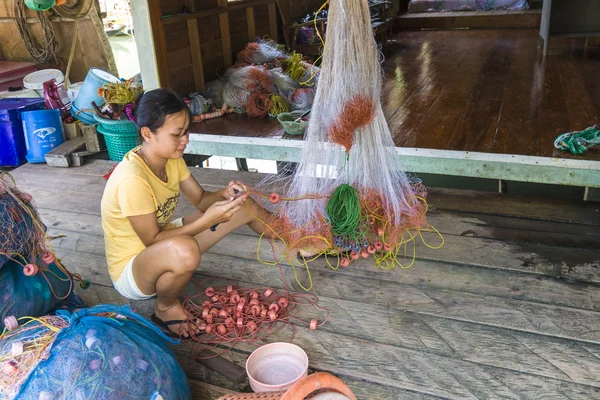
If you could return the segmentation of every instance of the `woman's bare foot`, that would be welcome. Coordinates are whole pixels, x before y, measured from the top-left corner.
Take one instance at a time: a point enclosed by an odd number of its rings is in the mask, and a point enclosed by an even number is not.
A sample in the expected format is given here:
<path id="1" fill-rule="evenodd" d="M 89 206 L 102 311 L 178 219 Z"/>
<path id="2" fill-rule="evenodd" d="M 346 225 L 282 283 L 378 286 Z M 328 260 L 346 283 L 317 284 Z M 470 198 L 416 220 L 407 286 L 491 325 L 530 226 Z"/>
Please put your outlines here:
<path id="1" fill-rule="evenodd" d="M 179 320 L 186 321 L 189 319 L 189 314 L 178 300 L 175 304 L 166 307 L 160 305 L 157 301 L 155 308 L 155 313 L 157 317 L 165 323 L 169 321 Z M 193 334 L 197 335 L 201 333 L 198 325 L 191 322 L 184 322 L 179 324 L 167 325 L 170 331 L 176 334 L 187 338 Z"/>

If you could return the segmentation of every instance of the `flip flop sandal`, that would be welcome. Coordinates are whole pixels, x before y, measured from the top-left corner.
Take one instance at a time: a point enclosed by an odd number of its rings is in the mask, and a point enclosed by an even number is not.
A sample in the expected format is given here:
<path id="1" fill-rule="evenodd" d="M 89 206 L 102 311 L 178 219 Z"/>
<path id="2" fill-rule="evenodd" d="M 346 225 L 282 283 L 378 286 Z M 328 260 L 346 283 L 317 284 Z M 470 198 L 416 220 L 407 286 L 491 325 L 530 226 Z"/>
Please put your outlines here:
<path id="1" fill-rule="evenodd" d="M 185 320 L 177 320 L 163 321 L 154 314 L 151 314 L 151 321 L 157 326 L 158 326 L 165 335 L 171 338 L 178 339 L 182 341 L 186 341 L 193 340 L 192 336 L 185 337 L 177 334 L 170 330 L 169 326 L 177 325 L 186 322 Z"/>

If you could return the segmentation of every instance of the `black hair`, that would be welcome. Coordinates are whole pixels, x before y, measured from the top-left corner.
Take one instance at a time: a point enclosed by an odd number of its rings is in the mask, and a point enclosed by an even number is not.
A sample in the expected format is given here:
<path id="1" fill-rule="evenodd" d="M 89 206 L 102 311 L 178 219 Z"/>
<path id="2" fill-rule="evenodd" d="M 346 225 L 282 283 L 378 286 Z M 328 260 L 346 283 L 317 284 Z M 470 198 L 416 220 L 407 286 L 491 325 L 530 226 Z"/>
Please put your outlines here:
<path id="1" fill-rule="evenodd" d="M 184 110 L 188 113 L 188 119 L 191 123 L 192 117 L 190 109 L 181 97 L 177 93 L 170 89 L 161 88 L 145 92 L 137 101 L 133 111 L 136 121 L 137 128 L 140 133 L 140 140 L 143 144 L 143 137 L 141 137 L 141 129 L 145 127 L 149 128 L 153 133 L 162 127 L 167 116 L 178 113 Z"/>

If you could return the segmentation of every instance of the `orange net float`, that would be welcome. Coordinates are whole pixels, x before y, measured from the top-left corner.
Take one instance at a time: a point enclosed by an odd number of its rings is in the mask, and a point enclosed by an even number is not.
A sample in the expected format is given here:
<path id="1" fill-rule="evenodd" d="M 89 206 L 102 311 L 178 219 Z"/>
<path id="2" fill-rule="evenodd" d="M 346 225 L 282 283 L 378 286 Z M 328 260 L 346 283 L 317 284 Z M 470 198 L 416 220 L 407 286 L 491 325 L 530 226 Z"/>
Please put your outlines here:
<path id="1" fill-rule="evenodd" d="M 23 267 L 23 271 L 24 275 L 29 276 L 34 276 L 38 273 L 39 269 L 39 268 L 37 265 L 33 264 L 27 264 Z"/>

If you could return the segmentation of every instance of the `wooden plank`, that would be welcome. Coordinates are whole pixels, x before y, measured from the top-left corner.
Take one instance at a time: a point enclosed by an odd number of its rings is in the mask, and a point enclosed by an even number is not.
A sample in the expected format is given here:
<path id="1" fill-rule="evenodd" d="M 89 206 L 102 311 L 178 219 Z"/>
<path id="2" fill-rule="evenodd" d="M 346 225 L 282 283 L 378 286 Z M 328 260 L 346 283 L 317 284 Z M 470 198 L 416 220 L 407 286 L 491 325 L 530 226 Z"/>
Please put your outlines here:
<path id="1" fill-rule="evenodd" d="M 335 291 L 336 295 L 347 300 L 361 302 L 366 301 L 401 310 L 490 325 L 560 337 L 600 342 L 598 326 L 600 313 L 592 311 L 522 300 L 512 297 L 493 296 L 485 293 L 468 293 L 469 287 L 479 281 L 479 277 L 473 276 L 464 287 L 467 291 L 439 288 L 420 283 L 406 284 L 395 282 L 405 278 L 402 271 L 375 271 L 369 261 L 355 263 L 351 272 L 341 269 L 335 272 L 322 260 L 311 264 L 312 275 L 326 282 L 315 284 L 315 293 L 325 295 L 332 290 L 328 286 L 329 277 L 340 285 Z M 256 262 L 256 239 L 242 235 L 231 234 L 204 255 L 199 271 L 217 276 L 269 286 L 280 287 L 279 274 Z M 102 238 L 81 233 L 53 229 L 49 231 L 53 235 L 61 233 L 66 235 L 52 241 L 52 245 L 69 270 L 83 274 L 92 282 L 107 286 L 112 284 L 107 271 Z M 308 284 L 308 277 L 304 268 L 294 268 L 282 262 L 283 275 L 291 287 L 300 290 L 295 275 L 303 284 Z M 418 263 L 412 269 L 437 267 L 438 263 L 428 263 L 422 266 Z M 261 259 L 269 261 L 273 259 L 264 252 Z M 513 287 L 515 294 L 521 290 L 516 282 Z M 578 290 L 586 290 L 586 284 L 581 284 Z M 588 295 L 594 290 L 592 285 L 587 290 Z M 499 275 L 494 282 L 506 284 L 498 281 Z M 209 272 L 217 268 L 219 272 Z"/>
<path id="2" fill-rule="evenodd" d="M 153 39 L 155 49 L 155 55 L 158 72 L 159 82 L 162 87 L 169 87 L 171 83 L 169 76 L 169 61 L 167 57 L 167 49 L 164 29 L 162 19 L 162 14 L 161 5 L 159 0 L 148 0 L 148 7 L 150 16 Z"/>
<path id="3" fill-rule="evenodd" d="M 595 249 L 599 245 L 600 227 L 580 224 L 566 224 L 561 222 L 532 220 L 490 215 L 433 210 L 428 213 L 427 222 L 444 235 L 448 234 L 457 236 L 482 238 L 524 244 L 540 244 L 546 246 L 557 246 L 563 248 L 578 248 Z M 44 208 L 46 204 L 42 201 L 37 203 L 39 208 L 49 216 L 48 224 L 61 223 L 61 217 L 69 216 L 68 220 L 78 221 L 83 218 L 89 222 L 85 225 L 67 223 L 64 229 L 75 231 L 83 229 L 87 232 L 102 236 L 99 216 L 92 215 L 69 211 L 59 211 L 48 208 Z M 176 211 L 177 217 L 189 215 L 196 210 L 183 198 Z M 84 184 L 90 180 L 77 178 L 73 180 L 73 184 Z M 204 185 L 205 189 L 215 190 L 219 186 L 212 186 Z M 255 234 L 249 230 L 243 229 L 243 234 Z"/>
<path id="4" fill-rule="evenodd" d="M 421 352 L 328 332 L 324 328 L 311 333 L 306 327 L 295 329 L 294 343 L 305 349 L 309 357 L 311 367 L 319 370 L 336 371 L 342 379 L 349 378 L 401 390 L 411 390 L 421 393 L 450 399 L 487 398 L 538 399 L 540 395 L 548 395 L 559 392 L 565 396 L 592 396 L 597 391 L 596 387 L 574 383 L 568 378 L 562 379 L 552 378 L 494 366 L 482 366 L 474 363 L 441 356 L 434 353 Z M 269 336 L 268 341 L 289 341 L 291 332 L 284 330 Z M 247 354 L 256 348 L 254 344 L 239 343 L 235 349 Z M 596 370 L 598 362 L 591 361 L 586 366 Z M 526 387 L 535 387 L 535 394 L 527 391 Z M 528 382 L 524 387 L 520 387 L 523 381 Z"/>
<path id="5" fill-rule="evenodd" d="M 598 343 L 591 343 L 540 336 L 476 324 L 423 315 L 419 316 L 366 302 L 344 300 L 344 289 L 338 288 L 340 283 L 328 278 L 328 285 L 320 290 L 319 305 L 329 312 L 329 322 L 318 328 L 320 330 L 347 337 L 459 359 L 481 365 L 497 367 L 562 380 L 567 380 L 593 386 L 600 386 L 593 371 L 600 370 L 600 361 L 589 352 L 600 350 Z M 253 278 L 252 282 L 214 278 L 209 275 L 200 275 L 195 283 L 187 286 L 185 293 L 189 296 L 196 295 L 208 287 L 224 287 L 231 285 L 246 287 L 253 287 L 257 284 Z M 314 318 L 323 322 L 325 311 L 309 306 L 299 306 L 295 312 L 294 326 L 305 329 L 307 325 L 298 321 L 309 321 Z M 565 363 L 559 359 L 578 359 L 577 364 L 564 369 Z M 347 291 L 365 290 L 358 285 L 354 285 Z M 336 299 L 328 297 L 326 293 L 336 294 Z M 481 338 L 485 338 L 486 345 L 482 347 Z"/>
<path id="6" fill-rule="evenodd" d="M 537 10 L 532 10 L 535 12 L 522 12 L 499 14 L 494 14 L 487 12 L 477 12 L 467 11 L 459 13 L 412 13 L 400 15 L 396 21 L 395 27 L 399 30 L 440 29 L 454 29 L 459 28 L 486 29 L 527 28 L 538 28 L 541 20 L 541 13 Z"/>
<path id="7" fill-rule="evenodd" d="M 514 42 L 497 41 L 493 45 L 491 52 L 482 68 L 482 72 L 479 76 L 471 92 L 468 96 L 468 100 L 463 111 L 450 136 L 447 148 L 470 151 L 480 148 L 491 150 L 495 140 L 500 117 L 502 113 L 502 95 L 507 78 L 512 69 L 512 62 L 515 55 Z"/>
<path id="8" fill-rule="evenodd" d="M 97 123 L 92 125 L 82 125 L 81 128 L 82 134 L 85 141 L 86 150 L 89 151 L 98 152 L 104 150 L 106 147 L 103 135 L 101 135 L 96 131 Z"/>
<path id="9" fill-rule="evenodd" d="M 239 34 L 244 36 L 246 43 L 247 41 L 247 18 L 245 10 L 239 10 L 235 11 L 228 11 L 229 23 L 229 32 L 230 36 L 234 36 Z M 232 46 L 233 50 L 236 51 L 237 49 Z"/>
<path id="10" fill-rule="evenodd" d="M 191 64 L 184 67 L 170 72 L 170 76 L 171 82 L 171 88 L 177 92 L 182 96 L 188 94 L 191 88 L 195 86 L 193 66 Z"/>
<path id="11" fill-rule="evenodd" d="M 467 53 L 457 67 L 454 73 L 450 76 L 448 84 L 432 104 L 420 123 L 415 129 L 421 132 L 426 131 L 436 131 L 432 136 L 427 138 L 417 134 L 415 146 L 442 149 L 447 148 L 453 129 L 458 122 L 469 100 L 470 93 L 475 89 L 480 73 L 488 58 L 493 52 L 494 37 L 486 37 L 486 40 L 480 40 L 476 45 L 476 49 Z"/>
<path id="12" fill-rule="evenodd" d="M 594 248 L 588 249 L 578 248 L 576 252 L 565 252 L 564 248 L 547 246 L 528 243 L 513 243 L 473 237 L 446 235 L 443 250 L 435 250 L 427 247 L 418 239 L 415 248 L 416 260 L 423 260 L 459 263 L 488 268 L 499 268 L 558 277 L 568 277 L 589 282 L 600 282 L 600 273 L 596 267 L 600 260 L 600 254 Z M 240 249 L 247 247 L 243 236 L 232 235 L 232 239 Z M 437 235 L 424 233 L 424 239 L 436 246 L 439 242 Z M 46 193 L 50 193 L 42 189 L 31 188 L 30 193 L 36 198 L 41 198 Z M 58 200 L 51 206 L 59 209 L 68 210 L 69 206 Z M 408 249 L 408 259 L 400 259 L 403 264 L 408 265 L 413 254 L 413 249 Z M 98 212 L 98 206 L 91 205 L 88 212 Z M 265 259 L 271 259 L 267 251 L 261 255 Z M 255 248 L 247 248 L 248 254 L 254 254 Z M 83 193 L 78 198 L 83 201 L 87 196 Z M 98 254 L 103 254 L 103 244 L 98 250 Z M 228 249 L 221 250 L 227 255 Z"/>
<path id="13" fill-rule="evenodd" d="M 537 53 L 533 51 L 524 43 L 517 41 L 515 45 L 515 53 L 505 87 L 501 96 L 502 100 L 501 116 L 498 120 L 497 129 L 491 142 L 481 144 L 476 147 L 477 151 L 490 151 L 501 153 L 514 154 L 520 152 L 525 152 L 529 154 L 539 154 L 541 146 L 539 145 L 540 135 L 537 123 L 537 114 L 539 107 L 539 91 L 544 83 L 539 80 L 532 82 L 530 68 L 535 65 Z M 531 86 L 531 90 L 523 90 L 523 88 Z"/>
<path id="14" fill-rule="evenodd" d="M 169 73 L 171 76 L 175 75 L 174 72 L 192 65 L 192 52 L 190 47 L 182 49 L 167 54 L 168 60 Z"/>
<path id="15" fill-rule="evenodd" d="M 202 54 L 206 56 L 203 57 L 203 62 L 207 64 L 207 59 L 210 60 L 215 58 L 217 59 L 221 59 L 221 63 L 223 59 L 221 39 L 217 39 L 215 40 L 202 42 L 200 45 Z"/>
<path id="16" fill-rule="evenodd" d="M 246 9 L 247 28 L 248 34 L 248 42 L 252 42 L 256 40 L 256 30 L 254 12 L 254 7 L 250 7 Z"/>
<path id="17" fill-rule="evenodd" d="M 217 0 L 218 6 L 220 8 L 213 8 L 199 11 L 192 13 L 183 14 L 179 14 L 167 17 L 162 20 L 165 25 L 175 24 L 190 19 L 196 19 L 220 14 L 223 12 L 219 9 L 224 6 L 223 4 L 223 0 Z M 244 10 L 249 7 L 257 7 L 275 2 L 275 0 L 256 0 L 252 1 L 248 1 L 240 2 L 240 4 L 228 6 L 228 11 L 235 11 Z"/>
<path id="18" fill-rule="evenodd" d="M 579 131 L 591 126 L 593 121 L 600 117 L 596 106 L 586 87 L 586 83 L 580 70 L 575 63 L 568 59 L 561 58 L 558 62 L 558 68 L 562 90 L 564 94 L 566 107 L 568 118 L 570 131 Z"/>
<path id="19" fill-rule="evenodd" d="M 71 154 L 85 147 L 85 141 L 83 137 L 76 137 L 65 142 L 53 149 L 45 155 L 45 159 L 47 164 L 52 167 L 57 167 L 68 168 L 71 164 Z"/>
<path id="20" fill-rule="evenodd" d="M 515 275 L 509 271 L 475 268 L 466 265 L 424 261 L 420 261 L 418 267 L 411 269 L 410 274 L 394 273 L 390 274 L 397 282 L 414 285 L 425 285 L 441 288 L 452 289 L 495 296 L 540 302 L 581 309 L 600 310 L 600 293 L 595 290 L 593 286 L 583 284 L 575 285 L 566 285 L 557 280 L 524 274 Z M 60 211 L 39 208 L 43 223 L 61 232 L 81 232 L 97 236 L 101 238 L 103 234 L 99 215 L 76 212 Z M 379 276 L 377 271 L 368 268 L 363 271 L 365 276 L 374 278 Z M 236 232 L 249 236 L 256 236 L 250 229 L 244 228 Z M 505 285 L 506 281 L 510 281 L 510 286 Z M 179 208 L 176 215 L 181 215 Z"/>
<path id="21" fill-rule="evenodd" d="M 538 119 L 539 141 L 539 150 L 541 154 L 560 154 L 561 152 L 555 149 L 553 143 L 557 136 L 561 134 L 569 131 L 569 117 L 567 112 L 567 102 L 561 81 L 558 60 L 554 58 L 549 58 L 545 65 L 543 86 L 540 87 L 537 94 L 539 97 Z"/>
<path id="22" fill-rule="evenodd" d="M 270 35 L 272 39 L 276 42 L 278 42 L 278 30 L 277 15 L 276 4 L 274 3 L 269 3 L 268 7 L 269 13 Z"/>
<path id="23" fill-rule="evenodd" d="M 68 140 L 81 136 L 82 136 L 81 129 L 82 124 L 79 120 L 75 122 L 71 123 L 64 123 L 63 126 L 65 139 Z"/>
<path id="24" fill-rule="evenodd" d="M 202 54 L 199 37 L 198 26 L 198 21 L 194 19 L 187 21 L 188 25 L 188 30 L 190 45 L 194 74 L 195 87 L 196 91 L 204 92 L 205 86 L 203 66 Z"/>
<path id="25" fill-rule="evenodd" d="M 220 29 L 221 33 L 222 49 L 225 69 L 232 65 L 232 56 L 231 43 L 229 21 L 228 12 L 220 12 L 219 17 Z M 228 0 L 218 0 L 219 8 L 228 8 Z"/>
<path id="26" fill-rule="evenodd" d="M 552 221 L 573 222 L 589 225 L 600 225 L 600 213 L 597 206 L 589 203 L 492 193 L 468 190 L 429 188 L 427 199 L 431 209 L 454 211 L 521 218 Z M 11 172 L 18 184 L 24 187 L 56 188 L 58 184 L 66 179 L 83 179 L 80 183 L 86 185 L 86 192 L 94 191 L 99 194 L 103 191 L 105 183 L 101 178 L 116 164 L 112 161 L 98 160 L 93 161 L 75 170 L 64 171 L 53 169 L 45 165 L 26 164 Z M 201 185 L 219 186 L 223 187 L 233 180 L 240 180 L 253 187 L 257 186 L 259 182 L 265 179 L 268 175 L 255 173 L 209 169 L 197 169 L 191 168 L 192 172 Z M 51 196 L 47 196 L 48 200 L 53 202 Z"/>
<path id="27" fill-rule="evenodd" d="M 233 393 L 232 391 L 213 385 L 203 382 L 192 379 L 189 379 L 189 382 L 192 394 L 192 399 L 216 400 L 226 395 Z"/>
<path id="28" fill-rule="evenodd" d="M 176 31 L 172 33 L 166 34 L 167 52 L 170 53 L 179 50 L 191 47 L 189 37 L 189 28 L 185 30 Z"/>

